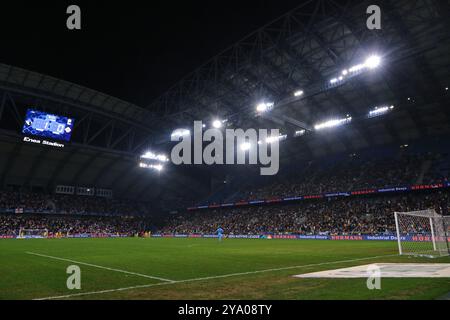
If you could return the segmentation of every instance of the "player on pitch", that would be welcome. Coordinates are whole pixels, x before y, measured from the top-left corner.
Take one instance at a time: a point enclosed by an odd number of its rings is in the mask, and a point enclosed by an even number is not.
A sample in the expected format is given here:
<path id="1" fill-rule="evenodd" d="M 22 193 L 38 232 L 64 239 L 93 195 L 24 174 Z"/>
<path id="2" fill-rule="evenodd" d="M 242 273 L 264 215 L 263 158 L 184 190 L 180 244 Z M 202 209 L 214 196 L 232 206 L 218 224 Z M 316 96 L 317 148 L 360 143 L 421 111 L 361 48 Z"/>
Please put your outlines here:
<path id="1" fill-rule="evenodd" d="M 216 234 L 217 232 L 219 242 L 221 242 L 223 238 L 223 234 L 224 230 L 219 226 L 217 230 L 216 229 Z"/>

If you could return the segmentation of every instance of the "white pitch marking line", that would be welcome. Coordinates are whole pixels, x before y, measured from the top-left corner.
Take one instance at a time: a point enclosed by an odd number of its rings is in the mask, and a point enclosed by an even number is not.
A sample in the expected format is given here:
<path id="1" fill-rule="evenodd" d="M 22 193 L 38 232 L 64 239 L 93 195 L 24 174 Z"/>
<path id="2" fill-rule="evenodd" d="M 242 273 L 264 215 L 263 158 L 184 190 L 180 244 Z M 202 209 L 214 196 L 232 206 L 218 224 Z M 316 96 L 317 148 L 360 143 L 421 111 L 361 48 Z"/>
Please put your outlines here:
<path id="1" fill-rule="evenodd" d="M 88 266 L 102 269 L 127 274 L 158 280 L 170 283 L 175 281 L 159 277 L 142 274 L 123 270 L 112 268 L 101 266 L 83 262 L 67 259 L 53 256 L 47 255 L 31 252 L 26 252 L 26 254 L 57 260 L 69 262 L 77 264 L 84 265 Z"/>
<path id="2" fill-rule="evenodd" d="M 376 259 L 389 257 L 398 256 L 398 254 L 389 255 L 377 256 L 363 258 L 335 261 L 313 264 L 276 268 L 255 271 L 236 273 L 214 276 L 182 280 L 178 280 L 162 283 L 143 285 L 134 286 L 121 288 L 96 291 L 73 294 L 41 298 L 33 299 L 36 300 L 44 300 L 61 299 L 74 297 L 107 293 L 122 291 L 160 286 L 183 283 L 216 279 L 237 276 L 262 273 L 295 269 L 303 268 L 326 265 L 360 261 Z"/>

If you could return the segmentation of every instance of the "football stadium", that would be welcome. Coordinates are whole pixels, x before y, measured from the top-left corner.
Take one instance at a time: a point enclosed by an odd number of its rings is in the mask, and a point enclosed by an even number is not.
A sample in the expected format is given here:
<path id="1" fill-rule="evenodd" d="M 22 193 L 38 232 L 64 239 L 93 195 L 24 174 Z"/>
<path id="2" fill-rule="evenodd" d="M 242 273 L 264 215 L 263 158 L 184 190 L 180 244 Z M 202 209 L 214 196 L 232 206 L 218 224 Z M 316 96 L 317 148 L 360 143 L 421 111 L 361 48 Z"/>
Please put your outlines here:
<path id="1" fill-rule="evenodd" d="M 170 76 L 167 87 L 153 98 L 133 99 L 128 96 L 89 81 L 100 77 L 83 70 L 80 78 L 50 69 L 57 61 L 34 68 L 25 55 L 12 59 L 0 52 L 0 300 L 450 300 L 450 14 L 448 1 L 426 0 L 372 1 L 320 1 L 300 1 L 239 37 L 230 31 L 232 42 L 224 44 L 219 34 L 211 48 L 221 47 L 201 63 L 186 61 L 188 72 L 183 76 Z M 61 13 L 63 31 L 82 39 L 88 36 L 91 24 L 76 20 L 79 14 L 93 20 L 88 6 L 79 5 Z M 104 81 L 123 81 L 144 90 L 157 84 L 158 80 L 148 75 L 146 84 L 120 74 L 111 59 L 111 72 L 102 73 Z M 188 56 L 192 48 L 187 41 L 174 44 L 182 54 Z M 117 64 L 142 59 L 136 52 L 136 58 L 116 58 Z M 266 310 L 241 309 L 242 314 L 270 312 Z M 162 63 L 161 71 L 177 67 Z M 232 28 L 240 29 L 238 19 Z"/>

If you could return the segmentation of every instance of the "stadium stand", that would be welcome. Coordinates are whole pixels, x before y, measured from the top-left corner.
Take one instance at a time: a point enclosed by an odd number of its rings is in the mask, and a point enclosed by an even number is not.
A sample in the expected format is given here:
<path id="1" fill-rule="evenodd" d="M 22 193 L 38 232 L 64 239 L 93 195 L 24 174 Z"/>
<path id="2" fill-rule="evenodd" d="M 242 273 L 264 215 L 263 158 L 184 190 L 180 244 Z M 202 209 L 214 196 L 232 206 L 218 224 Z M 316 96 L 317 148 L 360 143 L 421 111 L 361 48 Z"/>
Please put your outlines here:
<path id="1" fill-rule="evenodd" d="M 219 225 L 229 234 L 294 234 L 359 235 L 363 234 L 380 235 L 392 235 L 395 230 L 393 211 L 411 211 L 426 208 L 434 208 L 440 213 L 447 215 L 450 211 L 450 195 L 448 191 L 429 192 L 388 196 L 367 196 L 350 199 L 320 200 L 311 200 L 307 202 L 290 205 L 275 205 L 228 209 L 222 209 L 180 214 L 168 218 L 158 232 L 169 234 L 213 234 Z M 30 214 L 1 214 L 0 219 L 0 235 L 5 236 L 17 235 L 20 228 L 35 229 L 48 229 L 50 234 L 62 233 L 67 234 L 110 234 L 133 235 L 153 230 L 155 226 L 143 217 L 85 216 L 74 215 Z"/>
<path id="2" fill-rule="evenodd" d="M 121 216 L 134 215 L 144 215 L 150 212 L 149 204 L 143 202 L 139 202 L 127 200 L 109 199 L 105 198 L 70 195 L 53 195 L 41 193 L 22 191 L 20 192 L 4 191 L 0 193 L 0 211 L 5 212 L 13 212 L 17 210 L 28 213 L 49 213 L 80 215 L 103 215 L 112 216 L 117 215 Z"/>
<path id="3" fill-rule="evenodd" d="M 130 217 L 95 217 L 89 216 L 85 217 L 75 216 L 34 215 L 13 215 L 9 214 L 0 216 L 0 235 L 5 236 L 18 236 L 21 229 L 44 229 L 48 230 L 48 236 L 50 237 L 58 235 L 62 237 L 73 235 L 88 235 L 97 237 L 114 235 L 127 236 L 132 236 L 140 232 L 144 232 L 149 228 L 144 219 L 138 219 Z"/>
<path id="4" fill-rule="evenodd" d="M 257 177 L 253 180 L 248 179 L 243 183 L 225 187 L 204 202 L 205 205 L 212 204 L 280 198 L 304 195 L 310 195 L 337 192 L 344 192 L 362 190 L 374 188 L 384 188 L 415 185 L 416 184 L 431 184 L 444 183 L 448 181 L 450 159 L 444 148 L 437 151 L 411 151 L 398 147 L 394 150 L 382 148 L 366 150 L 359 153 L 345 154 L 305 162 L 284 168 L 278 176 L 269 179 Z"/>
<path id="5" fill-rule="evenodd" d="M 395 231 L 395 226 L 393 212 L 398 211 L 411 211 L 426 208 L 433 208 L 444 214 L 448 214 L 450 208 L 449 193 L 445 191 L 410 195 L 399 195 L 387 197 L 372 196 L 352 199 L 320 200 L 312 200 L 308 202 L 292 205 L 275 205 L 230 209 L 232 210 L 223 209 L 197 212 L 172 218 L 160 232 L 165 233 L 194 234 L 213 234 L 219 225 L 231 234 L 307 234 L 346 235 L 351 234 L 392 235 Z"/>
<path id="6" fill-rule="evenodd" d="M 277 204 L 187 212 L 183 210 L 173 212 L 157 229 L 158 233 L 177 234 L 211 234 L 220 225 L 230 234 L 269 234 L 342 235 L 357 234 L 388 235 L 394 233 L 395 227 L 392 212 L 397 211 L 408 211 L 432 208 L 445 215 L 449 213 L 450 199 L 448 188 L 433 190 L 396 193 L 388 195 L 366 195 L 355 197 L 313 199 L 292 204 Z M 342 155 L 312 162 L 303 170 L 281 175 L 272 183 L 258 186 L 257 181 L 243 186 L 228 199 L 234 201 L 257 199 L 267 199 L 296 195 L 408 185 L 419 183 L 437 184 L 448 182 L 449 155 L 444 152 L 411 152 L 400 148 L 394 153 L 377 150 L 378 157 L 374 157 L 374 152 L 346 155 L 348 161 L 339 161 Z M 155 208 L 144 202 L 72 195 L 49 194 L 23 191 L 2 191 L 0 195 L 0 236 L 17 235 L 19 228 L 47 228 L 51 234 L 110 234 L 133 235 L 156 229 L 145 218 L 155 213 Z M 171 201 L 183 203 L 184 199 L 172 197 Z"/>

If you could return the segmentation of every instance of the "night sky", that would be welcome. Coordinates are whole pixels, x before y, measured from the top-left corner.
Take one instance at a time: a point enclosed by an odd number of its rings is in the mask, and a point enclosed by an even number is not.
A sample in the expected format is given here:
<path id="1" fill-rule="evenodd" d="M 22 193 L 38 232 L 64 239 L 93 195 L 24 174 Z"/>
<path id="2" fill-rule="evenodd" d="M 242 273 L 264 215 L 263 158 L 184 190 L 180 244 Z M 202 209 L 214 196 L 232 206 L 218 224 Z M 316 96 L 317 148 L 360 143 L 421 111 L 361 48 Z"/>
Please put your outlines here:
<path id="1" fill-rule="evenodd" d="M 197 0 L 174 1 L 22 1 L 15 0 L 8 4 L 2 1 L 0 15 L 0 31 L 1 39 L 0 62 L 42 73 L 82 85 L 143 106 L 149 105 L 151 101 L 207 60 L 253 31 L 299 5 L 302 1 L 280 0 L 203 1 Z M 82 12 L 82 31 L 69 31 L 66 27 L 66 7 L 71 4 L 80 5 Z"/>

